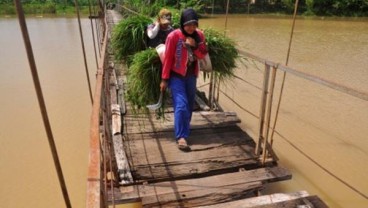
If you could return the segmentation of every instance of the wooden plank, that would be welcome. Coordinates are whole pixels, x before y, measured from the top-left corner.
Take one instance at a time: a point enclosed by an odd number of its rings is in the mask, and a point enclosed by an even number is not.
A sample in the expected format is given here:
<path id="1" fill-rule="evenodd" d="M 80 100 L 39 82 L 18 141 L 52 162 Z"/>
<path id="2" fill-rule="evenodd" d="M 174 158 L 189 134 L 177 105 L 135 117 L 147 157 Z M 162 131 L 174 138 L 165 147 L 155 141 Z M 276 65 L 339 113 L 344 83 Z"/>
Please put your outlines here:
<path id="1" fill-rule="evenodd" d="M 115 157 L 117 165 L 119 178 L 120 178 L 120 184 L 129 184 L 133 182 L 133 178 L 130 170 L 129 163 L 126 156 L 123 145 L 122 138 L 121 134 L 116 134 L 118 135 L 113 135 L 113 142 Z"/>
<path id="2" fill-rule="evenodd" d="M 165 113 L 165 119 L 156 119 L 155 115 L 147 114 L 128 115 L 124 117 L 124 123 L 130 124 L 126 126 L 125 132 L 130 133 L 142 133 L 164 131 L 173 131 L 174 125 L 173 127 L 174 117 L 173 113 Z M 231 126 L 241 122 L 240 121 L 235 112 L 207 112 L 201 111 L 199 112 L 193 112 L 191 124 L 191 129 L 209 128 L 225 126 Z"/>
<path id="3" fill-rule="evenodd" d="M 191 136 L 188 140 L 192 150 L 190 153 L 183 152 L 178 149 L 172 132 L 147 133 L 137 134 L 128 134 L 124 140 L 128 157 L 131 165 L 133 175 L 136 180 L 154 180 L 172 178 L 179 178 L 210 173 L 220 170 L 232 169 L 238 167 L 256 165 L 258 160 L 254 154 L 254 142 L 246 133 L 239 130 L 239 126 L 230 128 L 204 129 L 199 129 L 192 132 Z"/>
<path id="4" fill-rule="evenodd" d="M 314 208 L 329 208 L 318 196 L 311 196 L 305 191 L 298 191 L 300 192 L 285 194 L 287 193 L 279 193 L 268 195 L 240 200 L 219 204 L 207 206 L 201 206 L 201 208 L 221 208 L 225 207 L 230 208 L 234 207 L 235 208 L 255 208 L 253 207 L 262 208 L 283 208 L 287 207 Z"/>
<path id="5" fill-rule="evenodd" d="M 200 109 L 204 110 L 205 111 L 209 111 L 210 109 L 210 107 L 197 95 L 196 94 L 195 99 L 196 103 L 199 105 Z"/>
<path id="6" fill-rule="evenodd" d="M 122 129 L 121 121 L 121 117 L 120 106 L 117 104 L 111 104 L 112 123 L 112 134 L 114 135 L 120 133 L 121 133 L 121 127 Z"/>
<path id="7" fill-rule="evenodd" d="M 279 193 L 268 195 L 261 196 L 257 197 L 248 198 L 246 199 L 229 202 L 225 204 L 219 204 L 207 206 L 203 206 L 202 208 L 214 208 L 231 207 L 248 208 L 252 207 L 256 207 L 265 205 L 269 205 L 275 203 L 293 200 L 309 196 L 308 192 L 304 191 L 298 191 L 300 192 L 290 193 Z"/>
<path id="8" fill-rule="evenodd" d="M 274 167 L 272 168 L 263 168 L 252 170 L 225 174 L 201 178 L 184 180 L 163 182 L 151 184 L 137 185 L 128 192 L 126 187 L 121 187 L 122 192 L 118 192 L 115 196 L 115 199 L 120 200 L 124 200 L 141 198 L 144 207 L 164 206 L 165 207 L 189 207 L 209 205 L 213 204 L 226 202 L 251 196 L 254 196 L 254 191 L 262 187 L 262 184 L 269 182 L 283 180 L 292 178 L 290 174 L 286 169 L 279 167 Z"/>
<path id="9" fill-rule="evenodd" d="M 113 77 L 114 71 L 114 69 L 111 69 L 109 70 L 110 74 L 109 80 L 110 84 L 110 99 L 112 104 L 116 104 L 118 103 L 117 96 L 117 85 L 115 85 L 115 81 L 116 82 L 114 75 Z"/>
<path id="10" fill-rule="evenodd" d="M 118 83 L 119 89 L 117 93 L 118 99 L 118 104 L 119 104 L 121 109 L 120 110 L 122 115 L 125 115 L 126 113 L 126 104 L 124 94 L 124 89 L 123 78 L 119 76 L 118 79 Z"/>
<path id="11" fill-rule="evenodd" d="M 257 208 L 283 208 L 288 207 L 307 208 L 328 208 L 328 206 L 317 196 L 309 196 L 301 198 L 285 201 L 269 204 L 267 205 L 257 206 Z"/>

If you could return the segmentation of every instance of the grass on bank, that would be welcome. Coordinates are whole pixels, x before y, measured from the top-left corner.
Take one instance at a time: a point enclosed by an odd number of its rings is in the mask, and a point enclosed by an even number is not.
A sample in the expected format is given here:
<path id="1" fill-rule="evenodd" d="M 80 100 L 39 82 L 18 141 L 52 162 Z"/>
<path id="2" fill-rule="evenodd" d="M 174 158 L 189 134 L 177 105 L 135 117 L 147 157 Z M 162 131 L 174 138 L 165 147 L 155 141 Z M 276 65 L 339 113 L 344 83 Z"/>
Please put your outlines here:
<path id="1" fill-rule="evenodd" d="M 74 6 L 68 6 L 56 4 L 48 3 L 44 4 L 23 4 L 22 6 L 25 14 L 39 14 L 43 15 L 48 14 L 67 15 L 71 15 L 76 13 L 75 8 Z M 10 4 L 0 4 L 0 15 L 14 15 L 16 14 L 16 10 L 14 5 Z M 89 15 L 89 6 L 81 6 L 79 7 L 81 15 Z M 99 10 L 97 7 L 95 8 L 92 7 L 92 13 L 93 11 L 97 11 Z"/>

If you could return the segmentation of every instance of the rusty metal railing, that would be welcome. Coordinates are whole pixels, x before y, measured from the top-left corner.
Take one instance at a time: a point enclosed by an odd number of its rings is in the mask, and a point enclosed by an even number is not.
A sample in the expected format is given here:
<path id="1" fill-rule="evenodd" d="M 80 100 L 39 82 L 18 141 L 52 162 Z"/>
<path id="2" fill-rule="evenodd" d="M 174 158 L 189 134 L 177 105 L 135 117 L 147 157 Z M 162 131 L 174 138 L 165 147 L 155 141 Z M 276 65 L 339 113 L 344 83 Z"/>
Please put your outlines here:
<path id="1" fill-rule="evenodd" d="M 101 48 L 101 54 L 96 75 L 96 84 L 93 99 L 92 113 L 90 123 L 90 146 L 89 159 L 87 181 L 87 186 L 86 207 L 91 208 L 98 208 L 107 206 L 106 197 L 106 191 L 103 187 L 104 181 L 104 175 L 101 169 L 102 165 L 107 163 L 103 153 L 104 149 L 102 144 L 107 144 L 104 140 L 106 137 L 103 132 L 100 131 L 100 125 L 107 125 L 106 118 L 103 117 L 109 116 L 105 114 L 110 111 L 102 110 L 105 105 L 106 98 L 105 90 L 106 86 L 104 77 L 107 76 L 105 72 L 107 67 L 107 51 L 108 39 L 107 20 L 105 15 L 103 22 L 101 21 L 104 26 L 102 47 Z M 101 129 L 106 129 L 105 126 Z M 106 167 L 105 170 L 106 173 Z"/>
<path id="2" fill-rule="evenodd" d="M 263 83 L 262 94 L 260 110 L 259 118 L 258 135 L 256 139 L 257 144 L 256 149 L 256 154 L 260 156 L 261 163 L 264 163 L 269 155 L 276 157 L 273 153 L 272 146 L 273 141 L 272 137 L 275 130 L 270 124 L 271 111 L 273 98 L 273 94 L 275 78 L 275 74 L 277 70 L 279 70 L 303 79 L 308 80 L 314 83 L 328 87 L 335 90 L 349 95 L 363 100 L 368 101 L 368 93 L 354 89 L 350 87 L 330 81 L 320 77 L 306 73 L 278 63 L 267 60 L 245 51 L 239 50 L 239 54 L 247 58 L 252 59 L 265 65 Z M 272 130 L 271 137 L 268 130 Z M 271 72 L 272 76 L 270 77 Z"/>

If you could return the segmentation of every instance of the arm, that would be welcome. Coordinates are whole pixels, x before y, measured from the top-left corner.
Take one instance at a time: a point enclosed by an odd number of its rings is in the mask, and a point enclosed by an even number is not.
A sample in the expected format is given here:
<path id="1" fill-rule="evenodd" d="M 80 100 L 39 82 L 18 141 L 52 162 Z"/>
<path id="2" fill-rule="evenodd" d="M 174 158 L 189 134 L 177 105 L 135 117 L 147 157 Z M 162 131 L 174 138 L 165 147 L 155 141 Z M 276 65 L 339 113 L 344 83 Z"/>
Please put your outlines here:
<path id="1" fill-rule="evenodd" d="M 198 43 L 196 44 L 198 44 L 196 49 L 194 50 L 193 51 L 194 55 L 199 59 L 203 59 L 208 52 L 206 46 L 205 38 L 203 33 L 201 31 L 197 30 L 197 32 L 199 36 L 199 39 L 202 41 L 198 41 Z"/>
<path id="2" fill-rule="evenodd" d="M 160 29 L 160 26 L 158 22 L 155 22 L 155 23 L 148 26 L 147 31 L 147 36 L 151 39 L 155 38 L 157 35 Z"/>
<path id="3" fill-rule="evenodd" d="M 175 54 L 177 38 L 172 33 L 167 37 L 166 42 L 165 59 L 163 65 L 161 78 L 165 80 L 167 80 L 170 78 L 170 74 L 171 68 L 175 60 Z"/>
<path id="4" fill-rule="evenodd" d="M 171 68 L 175 60 L 175 54 L 177 38 L 172 35 L 169 34 L 169 35 L 166 40 L 165 58 L 164 60 L 161 77 L 162 79 L 161 83 L 160 84 L 160 89 L 161 91 L 165 91 L 167 87 L 170 76 Z"/>

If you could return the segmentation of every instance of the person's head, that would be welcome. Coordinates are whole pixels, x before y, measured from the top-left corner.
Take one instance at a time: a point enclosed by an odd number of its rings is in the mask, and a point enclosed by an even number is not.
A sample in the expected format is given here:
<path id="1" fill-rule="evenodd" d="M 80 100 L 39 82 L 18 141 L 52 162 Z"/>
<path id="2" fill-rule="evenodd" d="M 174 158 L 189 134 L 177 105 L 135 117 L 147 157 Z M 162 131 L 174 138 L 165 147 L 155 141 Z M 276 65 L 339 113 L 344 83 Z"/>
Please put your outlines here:
<path id="1" fill-rule="evenodd" d="M 159 23 L 162 28 L 167 28 L 171 23 L 171 19 L 172 15 L 170 11 L 166 9 L 161 9 L 158 15 L 158 19 Z"/>
<path id="2" fill-rule="evenodd" d="M 198 26 L 198 17 L 196 13 L 193 9 L 189 8 L 190 9 L 186 9 L 182 12 L 180 20 L 180 26 L 183 32 L 184 31 L 190 35 L 194 33 L 196 30 Z"/>

